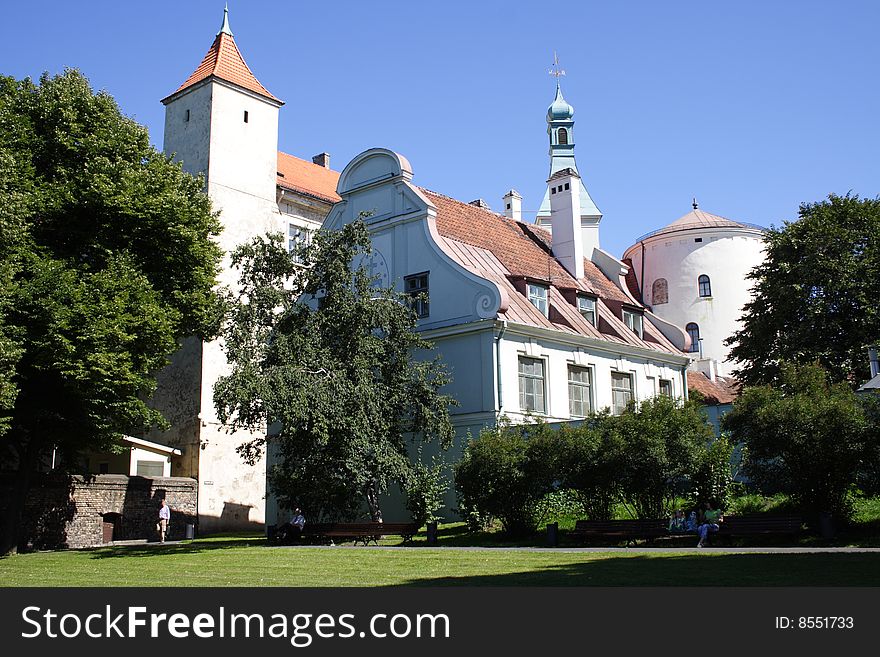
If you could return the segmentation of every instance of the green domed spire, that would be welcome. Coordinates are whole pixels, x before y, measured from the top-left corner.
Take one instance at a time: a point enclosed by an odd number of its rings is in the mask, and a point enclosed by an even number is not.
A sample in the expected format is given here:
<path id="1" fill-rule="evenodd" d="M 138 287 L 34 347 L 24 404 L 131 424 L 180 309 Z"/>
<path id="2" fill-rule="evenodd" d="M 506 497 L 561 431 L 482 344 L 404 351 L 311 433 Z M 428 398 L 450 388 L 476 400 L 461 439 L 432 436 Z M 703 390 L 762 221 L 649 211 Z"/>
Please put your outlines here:
<path id="1" fill-rule="evenodd" d="M 560 85 L 557 80 L 556 95 L 547 112 L 547 122 L 558 120 L 569 120 L 573 117 L 574 109 L 564 98 L 562 94 Z"/>

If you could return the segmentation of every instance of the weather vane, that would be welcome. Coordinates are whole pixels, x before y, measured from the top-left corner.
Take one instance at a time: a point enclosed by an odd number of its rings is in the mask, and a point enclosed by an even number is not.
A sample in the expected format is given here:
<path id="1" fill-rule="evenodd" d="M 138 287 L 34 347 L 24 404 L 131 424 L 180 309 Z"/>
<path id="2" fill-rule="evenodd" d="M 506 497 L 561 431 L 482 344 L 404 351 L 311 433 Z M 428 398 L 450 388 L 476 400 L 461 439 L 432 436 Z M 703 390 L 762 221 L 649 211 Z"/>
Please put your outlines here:
<path id="1" fill-rule="evenodd" d="M 560 76 L 566 76 L 565 70 L 561 69 L 560 67 L 557 53 L 554 50 L 554 60 L 553 67 L 548 70 L 548 73 L 556 78 L 558 84 Z"/>

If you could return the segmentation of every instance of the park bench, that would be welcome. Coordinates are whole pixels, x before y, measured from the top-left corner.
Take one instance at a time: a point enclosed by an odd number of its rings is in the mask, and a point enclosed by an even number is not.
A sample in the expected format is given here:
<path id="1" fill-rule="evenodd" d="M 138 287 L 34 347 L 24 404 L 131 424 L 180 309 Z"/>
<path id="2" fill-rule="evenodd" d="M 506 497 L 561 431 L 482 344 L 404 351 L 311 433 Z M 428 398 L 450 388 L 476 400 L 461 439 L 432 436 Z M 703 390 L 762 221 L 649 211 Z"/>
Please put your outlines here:
<path id="1" fill-rule="evenodd" d="M 640 539 L 651 540 L 669 535 L 667 519 L 627 519 L 625 520 L 578 520 L 569 535 L 579 539 L 597 538 L 608 539 L 625 540 L 628 545 L 634 541 Z"/>
<path id="2" fill-rule="evenodd" d="M 719 531 L 709 536 L 728 537 L 782 536 L 793 536 L 801 533 L 803 521 L 801 516 L 792 514 L 778 515 L 755 514 L 725 516 L 719 526 Z"/>
<path id="3" fill-rule="evenodd" d="M 302 533 L 303 538 L 320 539 L 351 539 L 366 546 L 371 542 L 378 544 L 378 538 L 389 535 L 398 535 L 402 537 L 404 543 L 409 543 L 418 531 L 418 526 L 414 523 L 395 523 L 362 522 L 358 523 L 318 523 L 305 526 Z"/>

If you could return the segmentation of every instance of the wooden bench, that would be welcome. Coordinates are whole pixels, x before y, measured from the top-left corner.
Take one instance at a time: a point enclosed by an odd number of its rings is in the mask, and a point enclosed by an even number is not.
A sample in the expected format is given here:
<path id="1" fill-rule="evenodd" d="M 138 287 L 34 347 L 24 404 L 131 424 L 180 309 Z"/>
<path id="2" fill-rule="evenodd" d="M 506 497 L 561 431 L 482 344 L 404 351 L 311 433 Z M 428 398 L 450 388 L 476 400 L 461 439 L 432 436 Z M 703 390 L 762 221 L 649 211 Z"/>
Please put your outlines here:
<path id="1" fill-rule="evenodd" d="M 395 523 L 361 522 L 359 523 L 328 523 L 306 524 L 302 533 L 303 538 L 321 539 L 326 538 L 350 539 L 367 546 L 371 540 L 375 545 L 382 536 L 397 535 L 402 537 L 404 543 L 410 543 L 413 537 L 418 531 L 419 527 L 414 523 Z"/>
<path id="2" fill-rule="evenodd" d="M 720 537 L 758 536 L 775 535 L 786 535 L 793 536 L 799 534 L 802 530 L 803 521 L 801 516 L 792 514 L 778 515 L 755 514 L 725 516 L 719 526 L 719 531 L 713 534 Z"/>
<path id="3" fill-rule="evenodd" d="M 667 519 L 629 519 L 625 520 L 577 520 L 574 528 L 568 535 L 579 539 L 596 538 L 626 540 L 627 545 L 638 539 L 651 540 L 669 535 Z"/>

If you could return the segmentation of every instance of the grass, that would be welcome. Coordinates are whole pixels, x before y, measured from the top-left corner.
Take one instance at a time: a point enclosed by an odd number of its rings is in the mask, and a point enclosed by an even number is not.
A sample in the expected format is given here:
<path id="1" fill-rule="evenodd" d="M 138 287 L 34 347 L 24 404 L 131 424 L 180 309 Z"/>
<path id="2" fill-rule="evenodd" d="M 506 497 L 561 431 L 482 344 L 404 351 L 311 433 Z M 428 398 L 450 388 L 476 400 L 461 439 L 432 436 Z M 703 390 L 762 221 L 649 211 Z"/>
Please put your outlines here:
<path id="1" fill-rule="evenodd" d="M 90 550 L 23 554 L 0 559 L 0 582 L 4 586 L 402 586 L 415 585 L 538 586 L 880 586 L 880 555 L 872 553 L 802 554 L 645 553 L 481 550 L 459 550 L 417 547 L 386 550 L 343 547 L 268 547 L 260 537 L 219 537 L 172 545 L 123 546 Z"/>

